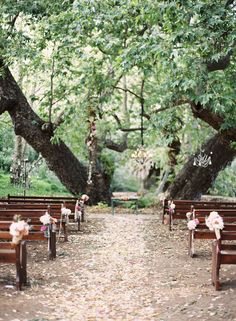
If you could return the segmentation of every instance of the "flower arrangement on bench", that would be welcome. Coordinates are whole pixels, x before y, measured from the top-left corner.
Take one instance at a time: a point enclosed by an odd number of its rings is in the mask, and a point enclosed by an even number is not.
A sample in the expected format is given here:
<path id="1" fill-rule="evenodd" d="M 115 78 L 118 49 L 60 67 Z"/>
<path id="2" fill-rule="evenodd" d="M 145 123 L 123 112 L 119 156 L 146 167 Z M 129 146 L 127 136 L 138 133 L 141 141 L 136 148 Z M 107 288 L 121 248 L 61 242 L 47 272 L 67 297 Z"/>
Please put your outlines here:
<path id="1" fill-rule="evenodd" d="M 189 230 L 194 230 L 197 226 L 199 224 L 199 220 L 196 218 L 193 219 L 188 221 L 187 225 Z"/>
<path id="2" fill-rule="evenodd" d="M 61 216 L 62 216 L 61 218 L 63 222 L 69 223 L 69 216 L 71 213 L 71 211 L 68 207 L 67 209 L 65 203 L 63 203 L 61 207 Z"/>
<path id="3" fill-rule="evenodd" d="M 170 201 L 169 199 L 168 204 L 168 209 L 170 213 L 173 213 L 176 206 L 173 201 Z"/>
<path id="4" fill-rule="evenodd" d="M 24 236 L 29 234 L 30 227 L 26 221 L 22 220 L 21 215 L 14 215 L 12 224 L 10 226 L 10 233 L 12 236 L 12 243 L 16 245 L 19 244 L 23 237 Z"/>
<path id="5" fill-rule="evenodd" d="M 89 199 L 89 196 L 85 194 L 83 194 L 76 202 L 75 208 L 74 217 L 75 222 L 80 221 L 81 221 L 82 213 L 84 205 Z"/>
<path id="6" fill-rule="evenodd" d="M 221 231 L 224 227 L 224 223 L 222 217 L 216 211 L 212 211 L 209 216 L 210 217 L 206 217 L 205 220 L 206 226 L 212 231 L 214 231 L 217 239 L 220 239 L 220 229 Z"/>
<path id="7" fill-rule="evenodd" d="M 50 237 L 50 224 L 52 224 L 52 228 L 55 229 L 56 229 L 56 225 L 57 219 L 53 218 L 47 211 L 44 215 L 39 218 L 40 222 L 44 225 L 42 225 L 40 230 L 43 232 L 44 232 L 44 236 L 48 238 Z"/>

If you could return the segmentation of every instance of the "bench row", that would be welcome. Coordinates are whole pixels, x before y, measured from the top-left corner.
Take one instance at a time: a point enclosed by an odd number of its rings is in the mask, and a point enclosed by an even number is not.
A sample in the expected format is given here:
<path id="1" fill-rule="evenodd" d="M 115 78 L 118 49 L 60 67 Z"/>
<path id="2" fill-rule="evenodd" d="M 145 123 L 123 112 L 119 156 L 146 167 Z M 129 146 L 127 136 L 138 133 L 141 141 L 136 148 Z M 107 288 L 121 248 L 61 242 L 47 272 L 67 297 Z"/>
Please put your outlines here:
<path id="1" fill-rule="evenodd" d="M 212 251 L 212 283 L 217 291 L 221 288 L 220 284 L 219 275 L 221 264 L 236 264 L 236 245 L 231 243 L 236 240 L 236 203 L 230 202 L 211 202 L 203 201 L 181 200 L 165 200 L 163 209 L 162 224 L 167 219 L 169 226 L 169 230 L 171 231 L 173 226 L 173 222 L 175 219 L 182 220 L 191 220 L 197 225 L 190 229 L 189 231 L 188 254 L 193 258 L 195 254 L 195 240 L 200 239 L 213 240 Z M 217 212 L 223 220 L 224 226 L 222 230 L 218 230 L 220 234 L 217 239 L 215 232 L 210 230 L 206 224 L 206 218 L 213 211 Z"/>

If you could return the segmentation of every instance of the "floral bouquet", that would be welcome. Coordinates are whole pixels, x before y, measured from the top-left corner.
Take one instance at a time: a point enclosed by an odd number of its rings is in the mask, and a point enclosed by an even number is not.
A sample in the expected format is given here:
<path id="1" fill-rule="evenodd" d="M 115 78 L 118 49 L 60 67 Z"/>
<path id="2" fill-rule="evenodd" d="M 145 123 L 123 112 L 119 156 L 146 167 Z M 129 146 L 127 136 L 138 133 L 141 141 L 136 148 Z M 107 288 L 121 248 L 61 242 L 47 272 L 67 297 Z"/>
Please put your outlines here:
<path id="1" fill-rule="evenodd" d="M 67 208 L 66 207 L 63 203 L 61 209 L 62 220 L 66 222 L 70 221 L 69 220 L 69 215 L 71 214 L 71 210 Z"/>
<path id="2" fill-rule="evenodd" d="M 168 208 L 170 213 L 173 213 L 176 206 L 173 202 L 174 201 L 170 201 L 169 199 L 168 204 Z"/>
<path id="3" fill-rule="evenodd" d="M 80 199 L 81 202 L 85 203 L 89 200 L 89 196 L 85 194 L 83 194 Z"/>
<path id="4" fill-rule="evenodd" d="M 40 230 L 43 232 L 45 237 L 49 237 L 50 236 L 50 232 L 49 230 L 50 224 L 56 225 L 55 224 L 57 221 L 58 220 L 54 218 L 47 212 L 45 212 L 45 214 L 39 218 L 40 222 L 44 225 L 42 225 Z"/>
<path id="5" fill-rule="evenodd" d="M 89 196 L 85 194 L 83 194 L 76 202 L 75 208 L 74 217 L 75 222 L 79 220 L 81 220 L 82 213 L 84 206 L 85 203 L 89 200 Z"/>
<path id="6" fill-rule="evenodd" d="M 194 230 L 199 223 L 199 220 L 197 219 L 191 219 L 193 220 L 189 220 L 187 224 L 189 230 Z"/>
<path id="7" fill-rule="evenodd" d="M 222 217 L 216 211 L 212 211 L 209 216 L 210 217 L 206 217 L 205 220 L 206 225 L 211 231 L 215 231 L 216 237 L 218 239 L 220 239 L 220 229 L 221 231 L 224 227 L 224 223 Z"/>
<path id="8" fill-rule="evenodd" d="M 77 199 L 75 207 L 74 218 L 75 222 L 76 222 L 81 219 L 82 213 L 82 209 L 83 203 L 82 203 L 78 200 Z"/>
<path id="9" fill-rule="evenodd" d="M 22 219 L 20 215 L 16 215 L 13 217 L 13 221 L 11 225 L 10 226 L 10 233 L 13 237 L 12 238 L 12 243 L 15 244 L 20 244 L 18 243 L 22 240 L 23 236 L 28 235 L 29 233 L 30 226 L 23 220 Z"/>

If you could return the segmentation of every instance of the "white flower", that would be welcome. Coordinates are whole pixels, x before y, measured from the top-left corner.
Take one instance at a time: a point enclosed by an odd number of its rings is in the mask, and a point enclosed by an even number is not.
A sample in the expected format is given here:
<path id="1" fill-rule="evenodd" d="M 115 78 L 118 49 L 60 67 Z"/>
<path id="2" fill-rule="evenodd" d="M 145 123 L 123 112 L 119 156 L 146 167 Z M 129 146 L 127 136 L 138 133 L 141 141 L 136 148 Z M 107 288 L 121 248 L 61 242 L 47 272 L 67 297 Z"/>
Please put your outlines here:
<path id="1" fill-rule="evenodd" d="M 207 227 L 212 231 L 216 229 L 223 229 L 224 225 L 222 217 L 218 214 L 219 213 L 214 211 L 210 213 L 209 217 L 206 217 L 205 220 Z"/>
<path id="2" fill-rule="evenodd" d="M 218 218 L 217 218 L 213 220 L 212 219 L 212 223 L 213 229 L 223 229 L 224 227 L 224 223 L 222 218 L 220 217 Z"/>
<path id="3" fill-rule="evenodd" d="M 219 212 L 213 211 L 211 213 L 210 211 L 209 219 L 212 220 L 219 217 L 221 216 L 217 213 Z"/>
<path id="4" fill-rule="evenodd" d="M 39 218 L 41 223 L 44 225 L 50 224 L 51 222 L 51 217 L 49 213 L 47 211 L 44 215 Z"/>
<path id="5" fill-rule="evenodd" d="M 194 230 L 199 223 L 198 219 L 192 219 L 194 220 L 190 220 L 187 224 L 189 230 Z"/>
<path id="6" fill-rule="evenodd" d="M 187 211 L 186 216 L 189 221 L 192 215 L 192 212 L 188 212 Z"/>
<path id="7" fill-rule="evenodd" d="M 63 207 L 61 210 L 62 215 L 67 216 L 69 216 L 71 214 L 71 210 L 67 208 Z"/>
<path id="8" fill-rule="evenodd" d="M 30 228 L 28 224 L 23 220 L 17 222 L 13 222 L 10 226 L 10 234 L 13 236 L 20 236 L 24 237 L 22 236 L 27 235 L 29 234 L 29 228 Z"/>
<path id="9" fill-rule="evenodd" d="M 20 233 L 17 227 L 18 226 L 18 222 L 13 222 L 10 226 L 10 234 L 14 236 L 16 236 L 20 235 Z"/>
<path id="10" fill-rule="evenodd" d="M 172 202 L 169 207 L 173 210 L 174 208 L 175 210 L 176 205 Z"/>
<path id="11" fill-rule="evenodd" d="M 89 200 L 89 196 L 85 194 L 84 193 L 81 197 L 81 200 L 85 202 L 87 202 Z"/>

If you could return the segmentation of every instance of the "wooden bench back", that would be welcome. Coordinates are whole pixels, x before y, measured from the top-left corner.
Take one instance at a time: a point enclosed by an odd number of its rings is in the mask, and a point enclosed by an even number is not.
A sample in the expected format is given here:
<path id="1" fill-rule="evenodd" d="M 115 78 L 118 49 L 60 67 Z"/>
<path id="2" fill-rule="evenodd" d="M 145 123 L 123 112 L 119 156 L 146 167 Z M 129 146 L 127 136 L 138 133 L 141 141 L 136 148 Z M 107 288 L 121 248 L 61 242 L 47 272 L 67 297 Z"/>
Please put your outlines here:
<path id="1" fill-rule="evenodd" d="M 4 203 L 0 203 L 0 209 L 44 209 L 46 210 L 49 206 L 51 209 L 60 210 L 61 208 L 62 203 L 56 203 L 52 204 L 48 203 L 43 204 L 41 203 Z M 70 210 L 74 210 L 75 206 L 75 204 L 70 202 L 66 202 L 65 205 L 66 207 L 72 209 Z"/>
<path id="2" fill-rule="evenodd" d="M 64 202 L 68 203 L 72 203 L 75 204 L 78 198 L 76 197 L 70 197 L 54 196 L 56 197 L 50 196 L 20 196 L 8 195 L 7 198 L 1 199 L 0 202 L 4 203 L 8 202 L 9 204 L 12 203 L 33 203 L 52 204 L 56 204 Z"/>
<path id="3" fill-rule="evenodd" d="M 175 205 L 175 209 L 172 211 L 169 210 L 168 200 L 166 198 L 163 203 L 163 214 L 162 221 L 164 224 L 164 216 L 167 215 L 169 216 L 169 228 L 171 231 L 173 222 L 174 219 L 186 220 L 186 213 L 189 212 L 193 211 L 194 208 L 196 212 L 197 213 L 206 213 L 205 215 L 210 212 L 214 210 L 219 212 L 222 210 L 227 210 L 230 217 L 230 215 L 234 216 L 234 212 L 236 216 L 236 202 L 224 202 L 206 201 L 184 200 L 172 200 L 172 201 Z"/>
<path id="4" fill-rule="evenodd" d="M 45 237 L 44 233 L 40 229 L 41 226 L 35 226 L 30 230 L 28 235 L 23 236 L 23 240 L 32 241 L 47 241 L 48 243 L 47 248 L 48 246 L 48 258 L 52 260 L 56 258 L 56 232 L 54 232 L 50 227 L 49 236 L 50 237 Z M 6 222 L 8 223 L 0 221 L 0 239 L 9 241 L 12 239 L 12 235 L 9 233 L 9 229 L 11 222 Z"/>
<path id="5" fill-rule="evenodd" d="M 17 245 L 13 246 L 10 242 L 0 242 L 0 263 L 8 263 L 15 264 L 16 266 L 16 286 L 17 290 L 22 290 L 22 285 L 27 283 L 27 272 L 26 268 L 27 260 L 26 241 L 22 241 Z"/>

